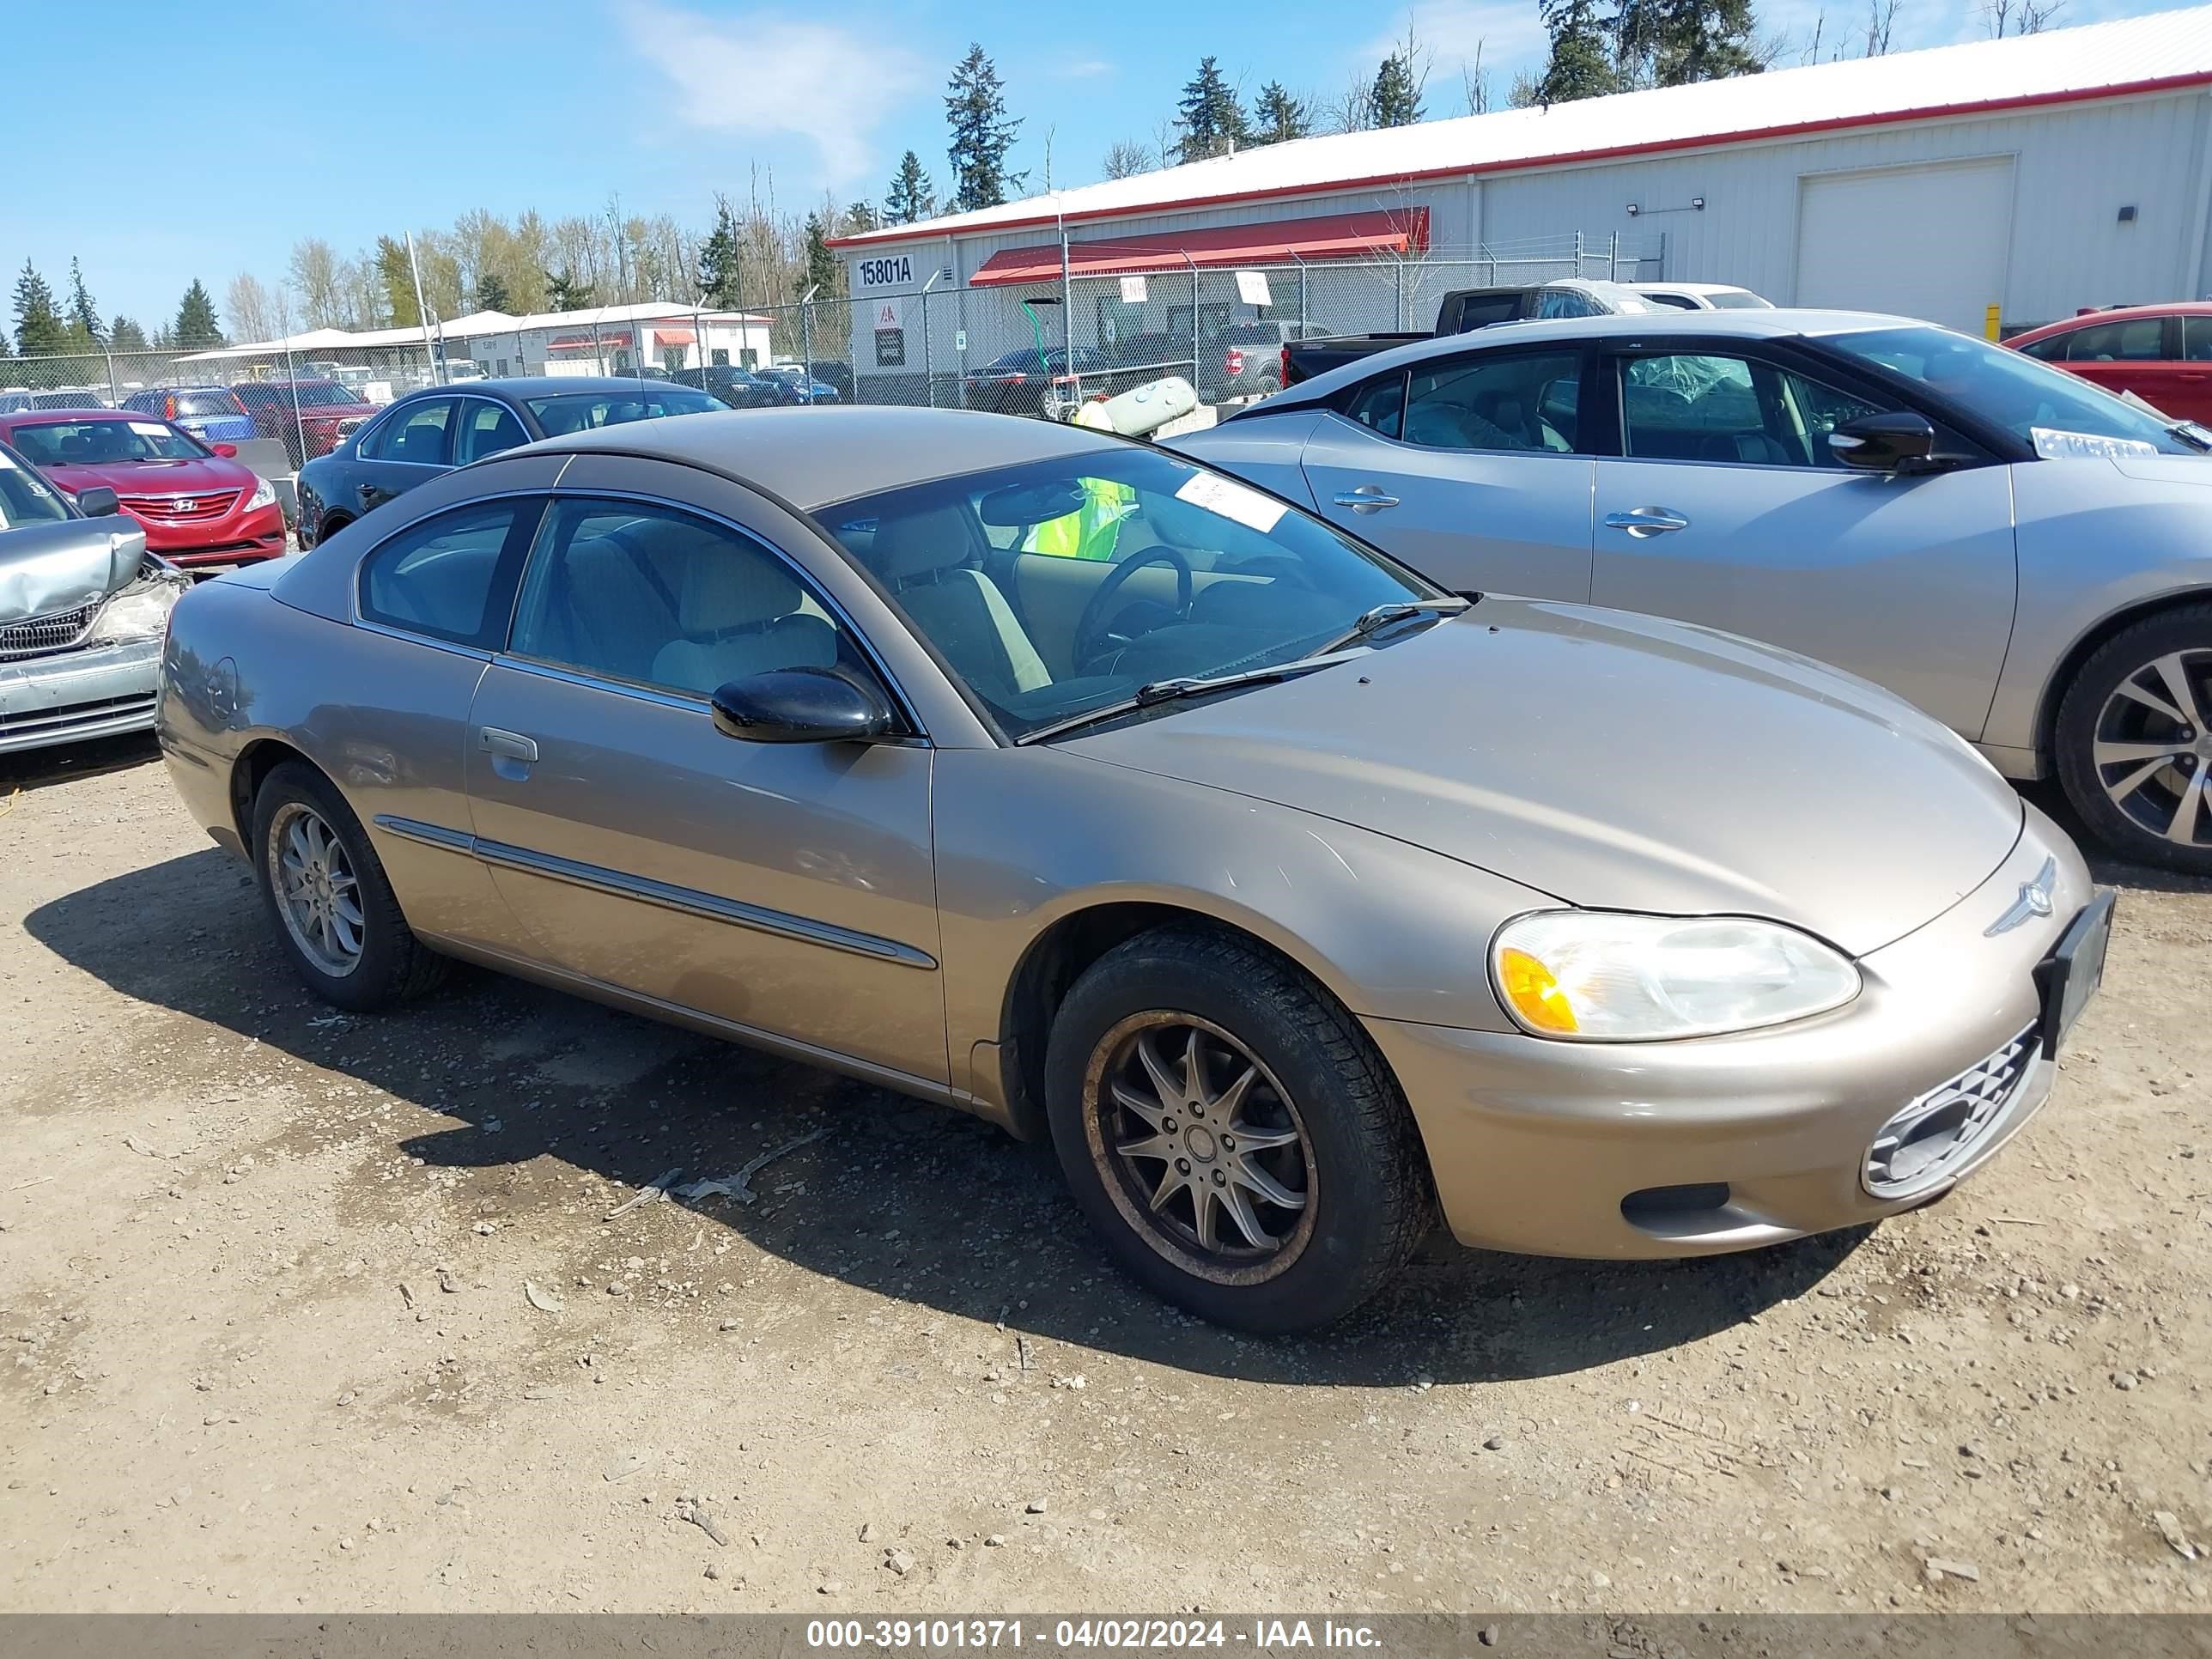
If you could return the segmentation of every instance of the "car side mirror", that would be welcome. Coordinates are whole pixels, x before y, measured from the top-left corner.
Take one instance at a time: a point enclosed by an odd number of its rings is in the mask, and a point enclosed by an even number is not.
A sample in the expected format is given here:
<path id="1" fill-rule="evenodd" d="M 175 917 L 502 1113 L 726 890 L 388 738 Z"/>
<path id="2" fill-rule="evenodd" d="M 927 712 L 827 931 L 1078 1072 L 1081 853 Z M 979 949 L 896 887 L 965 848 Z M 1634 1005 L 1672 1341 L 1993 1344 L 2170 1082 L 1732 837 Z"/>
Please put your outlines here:
<path id="1" fill-rule="evenodd" d="M 76 501 L 79 510 L 88 518 L 99 518 L 116 515 L 119 511 L 119 503 L 117 493 L 112 488 L 94 485 L 77 492 Z"/>
<path id="2" fill-rule="evenodd" d="M 222 459 L 235 459 L 239 452 L 236 445 L 229 442 L 216 442 L 210 447 L 213 454 Z"/>
<path id="3" fill-rule="evenodd" d="M 1936 430 L 1925 416 L 1912 411 L 1893 411 L 1865 416 L 1839 423 L 1828 435 L 1827 441 L 1832 453 L 1847 465 L 1878 471 L 1909 471 L 1929 460 L 1936 443 Z"/>
<path id="4" fill-rule="evenodd" d="M 816 667 L 795 667 L 762 673 L 721 685 L 710 698 L 715 726 L 725 735 L 751 742 L 782 744 L 879 741 L 896 735 L 899 726 L 894 711 L 877 688 L 832 670 Z"/>

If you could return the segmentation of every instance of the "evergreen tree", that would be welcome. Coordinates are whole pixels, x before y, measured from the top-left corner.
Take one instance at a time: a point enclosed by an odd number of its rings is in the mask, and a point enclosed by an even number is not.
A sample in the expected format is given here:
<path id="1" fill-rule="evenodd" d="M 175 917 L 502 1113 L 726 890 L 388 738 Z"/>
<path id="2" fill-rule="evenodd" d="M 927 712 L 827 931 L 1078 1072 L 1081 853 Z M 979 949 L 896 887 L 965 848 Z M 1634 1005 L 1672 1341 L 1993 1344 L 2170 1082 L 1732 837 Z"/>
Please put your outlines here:
<path id="1" fill-rule="evenodd" d="M 848 235 L 863 234 L 882 228 L 883 219 L 872 204 L 866 200 L 860 200 L 854 203 L 845 210 L 841 234 Z"/>
<path id="2" fill-rule="evenodd" d="M 109 343 L 112 349 L 118 352 L 133 352 L 148 350 L 149 343 L 143 331 L 137 323 L 125 316 L 118 315 L 112 323 Z"/>
<path id="3" fill-rule="evenodd" d="M 1376 128 L 1406 126 L 1417 124 L 1424 118 L 1419 88 L 1416 83 L 1411 63 L 1403 52 L 1393 52 L 1382 62 L 1370 96 L 1370 125 Z"/>
<path id="4" fill-rule="evenodd" d="M 27 258 L 15 283 L 14 301 L 17 350 L 24 356 L 58 356 L 67 349 L 67 332 L 60 317 L 56 311 L 52 292 L 48 283 Z"/>
<path id="5" fill-rule="evenodd" d="M 496 272 L 486 270 L 479 274 L 474 290 L 474 307 L 480 311 L 495 311 L 512 313 L 514 299 L 504 281 Z"/>
<path id="6" fill-rule="evenodd" d="M 1006 117 L 1002 86 L 994 65 L 978 44 L 974 44 L 953 71 L 945 101 L 951 136 L 948 153 L 953 185 L 952 209 L 967 211 L 1002 204 L 1011 191 L 1024 187 L 1028 175 L 1007 173 L 1005 162 L 1022 121 Z"/>
<path id="7" fill-rule="evenodd" d="M 212 301 L 200 281 L 195 277 L 182 297 L 173 332 L 175 343 L 179 349 L 191 350 L 219 346 L 225 343 Z"/>
<path id="8" fill-rule="evenodd" d="M 826 301 L 836 295 L 841 289 L 842 266 L 826 243 L 827 228 L 821 212 L 809 213 L 804 225 L 804 262 L 798 288 L 800 295 L 811 289 L 815 289 L 816 301 Z"/>
<path id="9" fill-rule="evenodd" d="M 70 322 L 90 345 L 97 345 L 106 338 L 106 331 L 87 289 L 77 257 L 72 256 L 70 265 L 70 299 L 69 313 Z"/>
<path id="10" fill-rule="evenodd" d="M 594 284 L 575 280 L 566 267 L 557 272 L 548 270 L 545 274 L 548 308 L 555 312 L 566 312 L 589 308 L 597 303 Z"/>
<path id="11" fill-rule="evenodd" d="M 1178 164 L 1228 154 L 1248 142 L 1246 117 L 1236 94 L 1218 71 L 1214 56 L 1202 57 L 1195 78 L 1183 88 L 1176 121 L 1183 134 L 1176 145 L 1174 161 Z"/>
<path id="12" fill-rule="evenodd" d="M 701 244 L 697 257 L 698 283 L 703 302 L 722 309 L 737 309 L 741 304 L 739 291 L 740 268 L 738 230 L 727 201 L 718 198 L 716 222 L 712 230 Z"/>
<path id="13" fill-rule="evenodd" d="M 908 224 L 931 217 L 936 210 L 933 186 L 915 151 L 905 151 L 886 192 L 884 221 L 890 225 Z"/>
<path id="14" fill-rule="evenodd" d="M 382 290 L 393 327 L 418 327 L 422 320 L 407 246 L 403 240 L 380 234 L 374 258 L 376 280 Z"/>
<path id="15" fill-rule="evenodd" d="M 1610 94 L 1622 89 L 1614 57 L 1611 20 L 1600 14 L 1597 0 L 1543 0 L 1542 16 L 1552 40 L 1549 62 L 1533 88 L 1535 102 L 1549 104 Z"/>
<path id="16" fill-rule="evenodd" d="M 1624 80 L 1638 85 L 1673 86 L 1759 72 L 1765 67 L 1752 46 L 1755 23 L 1749 0 L 1625 0 L 1615 21 L 1619 40 L 1618 54 Z"/>
<path id="17" fill-rule="evenodd" d="M 1271 144 L 1305 137 L 1313 133 L 1312 112 L 1304 102 L 1292 95 L 1279 81 L 1271 81 L 1260 93 L 1252 111 L 1249 139 L 1254 144 Z"/>

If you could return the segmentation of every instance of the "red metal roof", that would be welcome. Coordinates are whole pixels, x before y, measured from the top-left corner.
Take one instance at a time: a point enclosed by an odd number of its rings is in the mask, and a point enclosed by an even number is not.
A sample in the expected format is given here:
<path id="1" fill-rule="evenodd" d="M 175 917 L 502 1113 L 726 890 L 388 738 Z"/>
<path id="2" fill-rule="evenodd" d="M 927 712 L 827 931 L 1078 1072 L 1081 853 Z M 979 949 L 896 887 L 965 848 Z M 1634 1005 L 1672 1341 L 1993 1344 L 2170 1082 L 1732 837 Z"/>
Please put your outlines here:
<path id="1" fill-rule="evenodd" d="M 1127 274 L 1288 262 L 1291 258 L 1324 259 L 1425 250 L 1430 234 L 1427 208 L 1350 213 L 1200 228 L 1124 238 L 1109 242 L 1076 242 L 1068 248 L 1069 275 Z M 969 278 L 970 285 L 985 286 L 1057 283 L 1062 275 L 1061 249 L 1056 243 L 1002 251 L 990 257 Z"/>

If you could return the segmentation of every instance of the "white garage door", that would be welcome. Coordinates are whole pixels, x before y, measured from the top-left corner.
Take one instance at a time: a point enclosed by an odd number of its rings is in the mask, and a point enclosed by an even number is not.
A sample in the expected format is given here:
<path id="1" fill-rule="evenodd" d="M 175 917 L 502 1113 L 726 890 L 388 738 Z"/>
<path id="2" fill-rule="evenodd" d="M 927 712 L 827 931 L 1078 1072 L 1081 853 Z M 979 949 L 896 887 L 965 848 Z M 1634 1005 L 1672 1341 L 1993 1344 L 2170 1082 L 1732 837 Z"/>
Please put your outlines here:
<path id="1" fill-rule="evenodd" d="M 1999 158 L 1802 178 L 1796 303 L 1890 313 L 1929 320 L 1977 335 L 1984 331 L 1986 307 L 2002 302 L 2010 240 L 2013 195 L 2012 161 Z"/>

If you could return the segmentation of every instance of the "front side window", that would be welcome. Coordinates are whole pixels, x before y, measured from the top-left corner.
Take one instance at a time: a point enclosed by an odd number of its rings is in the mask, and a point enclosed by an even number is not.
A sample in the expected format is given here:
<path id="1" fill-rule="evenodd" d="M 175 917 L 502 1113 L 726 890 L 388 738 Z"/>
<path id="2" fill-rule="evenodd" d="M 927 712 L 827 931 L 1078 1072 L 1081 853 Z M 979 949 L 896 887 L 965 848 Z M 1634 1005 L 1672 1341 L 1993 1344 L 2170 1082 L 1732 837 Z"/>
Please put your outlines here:
<path id="1" fill-rule="evenodd" d="M 161 422 L 147 419 L 105 419 L 78 422 L 53 422 L 15 427 L 14 439 L 16 447 L 37 465 L 101 465 L 141 461 L 201 459 L 210 453 L 189 436 Z"/>
<path id="2" fill-rule="evenodd" d="M 2194 362 L 2212 361 L 2212 316 L 2188 315 L 2180 319 L 2182 335 L 2182 356 L 2185 360 Z"/>
<path id="3" fill-rule="evenodd" d="M 456 434 L 453 458 L 455 465 L 465 465 L 529 441 L 528 435 L 515 415 L 504 405 L 480 399 L 469 399 L 463 404 L 463 416 Z"/>
<path id="4" fill-rule="evenodd" d="M 447 432 L 453 412 L 453 399 L 432 398 L 397 409 L 380 425 L 362 449 L 365 459 L 427 465 L 442 465 L 447 463 Z"/>
<path id="5" fill-rule="evenodd" d="M 1466 450 L 1565 453 L 1576 448 L 1579 356 L 1572 352 L 1535 356 L 1486 356 L 1449 362 L 1412 373 L 1406 398 L 1403 435 L 1406 441 L 1431 447 Z"/>
<path id="6" fill-rule="evenodd" d="M 805 667 L 866 671 L 854 644 L 783 558 L 734 530 L 659 504 L 578 497 L 556 499 L 530 557 L 509 647 L 511 653 L 612 679 L 704 697 L 727 683 L 775 670 Z"/>
<path id="7" fill-rule="evenodd" d="M 2031 445 L 2039 429 L 2142 443 L 2162 454 L 2197 455 L 2203 452 L 2171 430 L 2167 423 L 2074 374 L 2045 365 L 2027 356 L 1934 326 L 1913 325 L 1825 336 L 1821 343 L 1850 358 L 1914 382 Z"/>
<path id="8" fill-rule="evenodd" d="M 404 630 L 484 648 L 495 648 L 504 618 L 495 597 L 512 587 L 502 580 L 502 556 L 521 520 L 534 513 L 534 504 L 503 500 L 457 509 L 411 526 L 384 542 L 364 559 L 359 580 L 359 610 L 365 618 Z"/>
<path id="9" fill-rule="evenodd" d="M 6 444 L 0 442 L 0 532 L 29 524 L 62 521 L 70 517 L 69 507 L 58 494 Z"/>
<path id="10" fill-rule="evenodd" d="M 2075 362 L 2150 362 L 2164 359 L 2163 319 L 2140 318 L 2120 321 L 2091 325 L 2070 331 L 2066 361 Z"/>
<path id="11" fill-rule="evenodd" d="M 2067 358 L 2073 337 L 2071 332 L 2063 332 L 2017 347 L 2024 354 L 2045 362 L 2062 362 Z"/>
<path id="12" fill-rule="evenodd" d="M 1827 445 L 1827 434 L 1844 421 L 1875 411 L 1871 404 L 1763 362 L 1709 354 L 1672 354 L 1637 357 L 1622 365 L 1621 398 L 1626 454 L 1639 459 L 1808 466 L 1841 465 Z"/>
<path id="13" fill-rule="evenodd" d="M 1344 408 L 1345 414 L 1351 419 L 1387 438 L 1398 438 L 1402 432 L 1407 375 L 1401 369 L 1369 382 L 1358 389 Z"/>
<path id="14" fill-rule="evenodd" d="M 1127 698 L 1142 684 L 1182 677 L 1205 678 L 1293 661 L 1333 644 L 1374 606 L 1439 597 L 1430 584 L 1311 516 L 1235 480 L 1161 452 L 1121 445 L 915 485 L 817 510 L 816 517 L 880 583 L 908 623 L 1014 738 Z M 1050 571 L 1061 593 L 1074 586 L 1081 605 L 1018 608 L 1024 578 Z"/>

